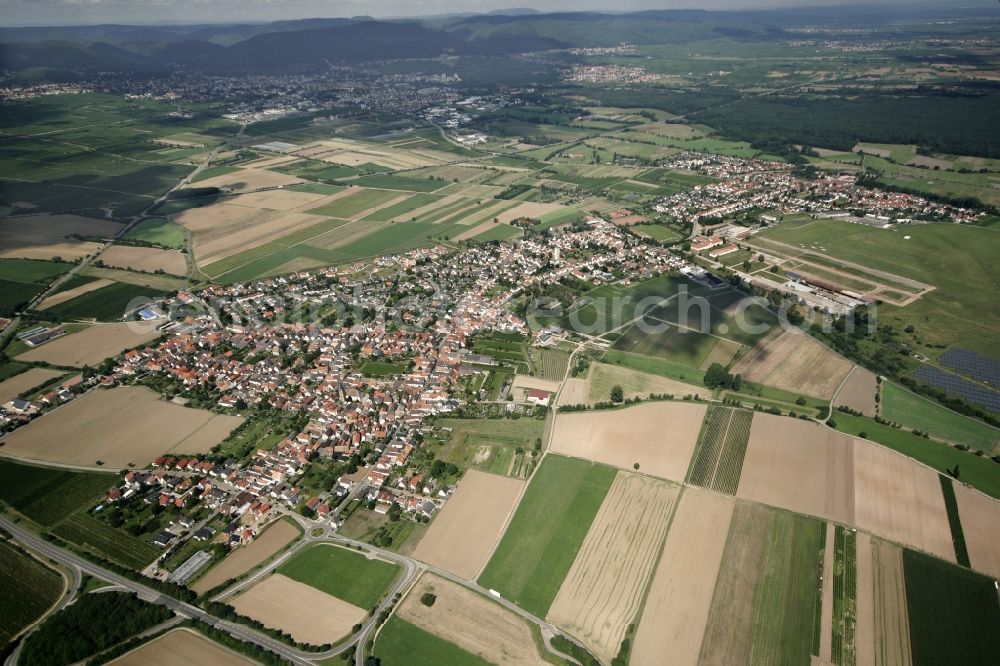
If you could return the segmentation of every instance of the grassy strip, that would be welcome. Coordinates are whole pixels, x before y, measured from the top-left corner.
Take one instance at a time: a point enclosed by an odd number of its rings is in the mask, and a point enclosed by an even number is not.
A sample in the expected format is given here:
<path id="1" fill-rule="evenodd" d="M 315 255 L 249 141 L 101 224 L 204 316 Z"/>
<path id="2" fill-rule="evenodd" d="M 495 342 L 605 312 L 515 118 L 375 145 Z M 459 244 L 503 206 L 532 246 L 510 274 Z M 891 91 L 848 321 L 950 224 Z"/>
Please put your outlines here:
<path id="1" fill-rule="evenodd" d="M 833 596 L 832 653 L 832 661 L 839 666 L 853 666 L 856 662 L 855 639 L 856 604 L 856 532 L 838 525 L 835 529 L 835 537 L 832 592 Z"/>
<path id="2" fill-rule="evenodd" d="M 822 580 L 819 580 L 817 594 L 815 595 L 813 615 L 813 634 L 811 654 L 819 657 L 822 633 Z M 826 535 L 827 531 L 824 525 L 820 532 L 819 547 L 820 558 L 819 559 L 819 568 L 820 576 L 825 564 L 825 549 Z"/>
<path id="3" fill-rule="evenodd" d="M 967 568 L 971 566 L 960 517 L 952 479 L 943 475 L 939 475 L 939 479 L 943 493 L 957 561 L 961 565 Z"/>

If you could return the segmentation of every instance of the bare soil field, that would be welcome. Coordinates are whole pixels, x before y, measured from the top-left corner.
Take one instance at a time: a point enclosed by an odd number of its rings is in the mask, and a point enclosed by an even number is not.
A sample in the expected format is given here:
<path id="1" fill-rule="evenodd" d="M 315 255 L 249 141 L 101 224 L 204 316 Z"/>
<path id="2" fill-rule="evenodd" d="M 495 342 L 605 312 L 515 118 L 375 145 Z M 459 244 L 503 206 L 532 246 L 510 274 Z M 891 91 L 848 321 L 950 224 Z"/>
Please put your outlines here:
<path id="1" fill-rule="evenodd" d="M 472 238 L 489 230 L 500 225 L 492 220 L 488 220 L 479 224 L 469 227 L 464 231 L 453 238 L 457 241 L 466 240 Z"/>
<path id="2" fill-rule="evenodd" d="M 90 466 L 100 459 L 106 469 L 123 468 L 132 463 L 141 467 L 147 465 L 157 456 L 168 453 L 206 453 L 244 421 L 242 417 L 218 415 L 208 411 L 188 408 L 164 400 L 155 392 L 144 387 L 128 386 L 108 390 L 96 389 L 10 433 L 5 438 L 4 454 L 38 461 Z"/>
<path id="3" fill-rule="evenodd" d="M 191 588 L 194 592 L 201 594 L 233 578 L 239 577 L 253 569 L 277 553 L 299 536 L 298 530 L 284 519 L 273 524 L 248 545 L 238 548 L 201 576 Z"/>
<path id="4" fill-rule="evenodd" d="M 912 663 L 906 593 L 901 549 L 885 542 L 868 538 L 870 546 L 862 547 L 862 534 L 859 533 L 857 560 L 858 611 L 857 632 L 857 664 L 873 663 L 879 666 L 906 666 Z M 864 550 L 870 551 L 870 557 L 862 559 Z M 870 626 L 866 620 L 870 616 L 874 621 Z M 865 656 L 873 656 L 869 662 Z"/>
<path id="5" fill-rule="evenodd" d="M 682 493 L 652 580 L 633 644 L 630 663 L 639 666 L 661 666 L 665 655 L 670 655 L 670 666 L 682 666 L 698 663 L 720 565 L 726 545 L 735 503 L 729 498 L 688 487 Z"/>
<path id="6" fill-rule="evenodd" d="M 855 498 L 855 525 L 879 536 L 926 551 L 950 562 L 955 562 L 955 555 L 948 518 L 937 472 L 887 448 L 862 440 L 856 440 L 854 444 Z"/>
<path id="7" fill-rule="evenodd" d="M 878 389 L 876 376 L 866 369 L 856 366 L 835 398 L 835 406 L 844 406 L 860 412 L 869 417 L 874 417 L 877 412 L 877 404 L 875 398 Z"/>
<path id="8" fill-rule="evenodd" d="M 269 627 L 282 630 L 291 635 L 296 641 L 319 645 L 336 642 L 351 633 L 352 627 L 365 619 L 367 611 L 323 592 L 313 587 L 279 574 L 272 574 L 231 600 L 230 604 L 239 613 L 257 620 Z"/>
<path id="9" fill-rule="evenodd" d="M 996 578 L 1000 578 L 1000 502 L 957 482 L 953 482 L 960 517 L 971 566 Z"/>
<path id="10" fill-rule="evenodd" d="M 426 631 L 492 663 L 502 666 L 544 666 L 548 663 L 539 655 L 527 622 L 495 602 L 460 585 L 425 572 L 397 610 L 399 617 Z M 418 601 L 424 593 L 432 593 L 437 597 L 433 606 L 427 607 Z"/>
<path id="11" fill-rule="evenodd" d="M 254 208 L 284 211 L 314 207 L 324 200 L 332 197 L 343 196 L 348 190 L 331 195 L 316 194 L 289 190 L 272 190 L 274 191 L 252 192 L 225 199 L 227 204 Z"/>
<path id="12" fill-rule="evenodd" d="M 630 470 L 638 462 L 643 473 L 678 482 L 684 480 L 706 410 L 705 405 L 675 402 L 650 402 L 622 409 L 561 414 L 556 420 L 550 447 L 551 452 L 587 459 Z"/>
<path id="13" fill-rule="evenodd" d="M 64 374 L 62 371 L 43 368 L 32 368 L 0 383 L 0 406 L 12 400 L 22 393 L 34 388 L 54 378 Z"/>
<path id="14" fill-rule="evenodd" d="M 852 368 L 851 362 L 835 353 L 806 334 L 788 331 L 775 338 L 766 338 L 748 352 L 734 367 L 733 372 L 742 374 L 746 380 L 829 400 Z"/>
<path id="15" fill-rule="evenodd" d="M 266 170 L 241 168 L 236 171 L 220 175 L 193 183 L 190 187 L 197 188 L 216 187 L 228 191 L 243 192 L 296 184 L 304 182 L 301 178 Z"/>
<path id="16" fill-rule="evenodd" d="M 37 310 L 44 310 L 77 297 L 81 295 L 104 287 L 113 284 L 113 280 L 105 278 L 100 278 L 71 289 L 59 292 L 48 297 L 39 303 Z"/>
<path id="17" fill-rule="evenodd" d="M 527 375 L 520 375 L 515 376 L 514 380 L 511 386 L 511 393 L 516 400 L 525 400 L 528 392 L 532 390 L 542 390 L 553 394 L 558 391 L 560 384 L 559 382 L 545 380 Z"/>
<path id="18" fill-rule="evenodd" d="M 584 378 L 570 378 L 565 380 L 562 390 L 557 399 L 557 406 L 582 404 L 588 401 L 588 380 Z"/>
<path id="19" fill-rule="evenodd" d="M 633 622 L 640 611 L 646 587 L 660 551 L 679 488 L 644 476 L 618 472 L 548 613 L 548 620 L 565 629 L 580 641 L 604 663 L 610 663 L 618 652 L 629 624 Z"/>
<path id="20" fill-rule="evenodd" d="M 651 394 L 671 394 L 679 397 L 691 394 L 700 397 L 707 397 L 711 394 L 710 390 L 675 380 L 634 370 L 621 366 L 610 364 L 594 363 L 589 373 L 586 402 L 592 403 L 610 400 L 610 390 L 615 386 L 622 386 L 625 399 L 637 397 L 647 397 Z"/>
<path id="21" fill-rule="evenodd" d="M 187 263 L 186 256 L 178 251 L 120 245 L 113 245 L 100 254 L 100 260 L 108 266 L 152 273 L 158 270 L 174 275 L 185 275 L 187 271 Z"/>
<path id="22" fill-rule="evenodd" d="M 24 219 L 0 219 L 0 258 L 14 258 L 47 259 L 58 256 L 65 260 L 73 260 L 81 258 L 91 253 L 99 246 L 95 243 L 79 241 L 67 237 L 71 235 L 106 237 L 112 236 L 123 228 L 122 225 L 109 221 L 68 214 L 38 215 Z"/>
<path id="23" fill-rule="evenodd" d="M 195 631 L 187 629 L 175 629 L 110 662 L 116 666 L 189 666 L 193 664 L 211 664 L 215 666 L 251 666 L 257 662 L 229 650 L 207 639 Z"/>
<path id="24" fill-rule="evenodd" d="M 522 480 L 490 474 L 471 469 L 466 472 L 453 496 L 447 502 L 443 510 L 436 517 L 414 551 L 413 557 L 446 570 L 467 580 L 474 580 L 482 568 L 495 544 L 499 539 L 524 485 Z"/>
<path id="25" fill-rule="evenodd" d="M 823 427 L 813 422 L 761 413 L 755 413 L 737 492 L 739 497 L 847 524 L 854 525 L 855 443 L 853 438 Z"/>
<path id="26" fill-rule="evenodd" d="M 19 355 L 18 360 L 30 362 L 47 362 L 55 365 L 70 366 L 96 365 L 108 357 L 116 356 L 124 350 L 144 344 L 160 336 L 155 326 L 148 323 L 132 322 L 96 324 L 75 333 L 68 334 Z"/>
<path id="27" fill-rule="evenodd" d="M 721 562 L 714 565 L 718 573 L 714 594 L 710 599 L 711 605 L 710 612 L 706 608 L 707 619 L 700 651 L 700 663 L 724 665 L 730 663 L 734 655 L 750 655 L 752 651 L 756 593 L 763 573 L 772 523 L 772 513 L 764 507 L 750 504 L 737 504 L 730 520 L 725 523 L 730 528 L 724 552 L 720 552 Z"/>

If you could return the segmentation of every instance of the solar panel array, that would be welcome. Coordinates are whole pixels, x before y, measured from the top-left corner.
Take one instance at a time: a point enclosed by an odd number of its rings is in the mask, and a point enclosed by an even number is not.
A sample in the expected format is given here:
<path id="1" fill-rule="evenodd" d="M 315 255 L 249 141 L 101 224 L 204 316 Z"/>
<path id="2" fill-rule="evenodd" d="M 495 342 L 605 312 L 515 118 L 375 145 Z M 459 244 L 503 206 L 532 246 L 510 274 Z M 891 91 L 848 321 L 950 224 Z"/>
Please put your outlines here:
<path id="1" fill-rule="evenodd" d="M 983 387 L 959 376 L 947 372 L 933 366 L 922 365 L 913 376 L 917 379 L 927 382 L 935 387 L 962 398 L 968 402 L 982 407 L 991 411 L 1000 413 L 1000 392 Z"/>
<path id="2" fill-rule="evenodd" d="M 1000 386 L 1000 361 L 983 356 L 970 350 L 955 348 L 947 351 L 940 358 L 940 362 L 944 365 L 976 379 Z"/>

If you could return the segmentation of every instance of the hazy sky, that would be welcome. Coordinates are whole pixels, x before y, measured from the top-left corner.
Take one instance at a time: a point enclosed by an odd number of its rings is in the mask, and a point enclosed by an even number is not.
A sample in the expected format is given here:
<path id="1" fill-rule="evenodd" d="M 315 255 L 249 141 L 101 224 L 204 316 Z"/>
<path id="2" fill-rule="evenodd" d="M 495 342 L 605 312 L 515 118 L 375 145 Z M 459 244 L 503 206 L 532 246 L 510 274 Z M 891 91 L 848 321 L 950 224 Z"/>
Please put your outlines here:
<path id="1" fill-rule="evenodd" d="M 613 11 L 676 8 L 722 9 L 845 4 L 863 4 L 864 0 L 239 0 L 238 0 L 0 0 L 0 25 L 62 25 L 108 23 L 163 23 L 268 21 L 312 17 L 348 17 L 358 15 L 389 17 L 465 12 L 484 12 L 500 8 L 529 7 L 542 11 L 596 10 Z M 961 6 L 985 4 L 983 0 L 940 0 L 933 4 Z"/>

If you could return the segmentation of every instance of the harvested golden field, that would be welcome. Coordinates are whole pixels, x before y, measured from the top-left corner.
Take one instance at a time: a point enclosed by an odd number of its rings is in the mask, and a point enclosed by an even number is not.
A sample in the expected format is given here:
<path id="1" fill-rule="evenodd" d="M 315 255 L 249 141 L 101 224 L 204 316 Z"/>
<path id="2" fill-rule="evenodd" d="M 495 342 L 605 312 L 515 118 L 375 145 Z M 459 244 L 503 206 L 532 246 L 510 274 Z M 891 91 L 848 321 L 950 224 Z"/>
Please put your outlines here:
<path id="1" fill-rule="evenodd" d="M 0 382 L 0 406 L 12 400 L 22 393 L 31 390 L 52 379 L 65 373 L 62 371 L 43 368 L 32 368 L 6 380 Z"/>
<path id="2" fill-rule="evenodd" d="M 196 594 L 201 594 L 229 580 L 243 575 L 270 558 L 299 537 L 299 532 L 296 527 L 285 520 L 280 520 L 269 527 L 248 545 L 238 548 L 201 576 L 191 588 Z"/>
<path id="3" fill-rule="evenodd" d="M 746 380 L 818 398 L 830 399 L 853 366 L 851 362 L 835 353 L 808 335 L 792 331 L 786 331 L 775 337 L 768 336 L 749 351 L 733 368 L 733 373 L 741 373 Z"/>
<path id="4" fill-rule="evenodd" d="M 866 416 L 872 417 L 876 415 L 878 406 L 875 399 L 878 388 L 877 379 L 874 374 L 860 366 L 856 366 L 849 376 L 834 400 L 834 406 L 844 406 L 862 413 Z"/>
<path id="5" fill-rule="evenodd" d="M 97 243 L 81 241 L 69 238 L 70 234 L 86 237 L 112 237 L 124 227 L 120 224 L 110 221 L 68 214 L 50 214 L 21 219 L 0 219 L 0 258 L 50 259 L 57 256 L 69 261 L 81 258 L 91 253 L 98 247 Z"/>
<path id="6" fill-rule="evenodd" d="M 728 523 L 729 535 L 719 562 L 715 567 L 718 572 L 714 595 L 711 600 L 711 609 L 708 613 L 700 650 L 700 663 L 725 665 L 736 655 L 750 655 L 753 647 L 753 621 L 756 597 L 766 558 L 772 523 L 772 513 L 764 507 L 751 504 L 737 504 Z"/>
<path id="7" fill-rule="evenodd" d="M 594 363 L 588 375 L 588 389 L 586 402 L 593 403 L 609 400 L 611 389 L 615 386 L 621 386 L 626 399 L 637 397 L 647 397 L 651 394 L 669 394 L 677 396 L 695 395 L 705 398 L 710 397 L 711 391 L 707 389 L 664 377 L 634 370 L 619 365 Z"/>
<path id="8" fill-rule="evenodd" d="M 192 183 L 191 188 L 203 188 L 216 187 L 226 191 L 242 192 L 295 184 L 305 182 L 301 179 L 293 176 L 259 169 L 239 168 L 235 171 Z"/>
<path id="9" fill-rule="evenodd" d="M 681 666 L 698 663 L 721 562 L 725 550 L 735 503 L 729 498 L 688 487 L 683 490 L 652 580 L 634 640 L 630 663 L 639 666 L 662 666 L 665 655 L 670 655 L 670 666 Z"/>
<path id="10" fill-rule="evenodd" d="M 588 401 L 588 380 L 584 378 L 569 378 L 564 381 L 562 390 L 558 396 L 557 401 L 557 406 L 582 404 Z"/>
<path id="11" fill-rule="evenodd" d="M 103 263 L 111 267 L 151 273 L 161 270 L 166 273 L 174 275 L 185 275 L 187 271 L 187 264 L 186 255 L 176 250 L 165 250 L 153 248 L 118 245 L 114 245 L 101 252 L 100 259 Z"/>
<path id="12" fill-rule="evenodd" d="M 518 666 L 525 665 L 544 666 L 548 663 L 539 655 L 529 626 L 526 621 L 495 602 L 465 587 L 429 573 L 424 573 L 396 612 L 400 618 L 491 663 L 503 666 Z M 424 593 L 432 593 L 437 597 L 433 606 L 427 607 L 418 601 Z"/>
<path id="13" fill-rule="evenodd" d="M 413 557 L 446 570 L 467 580 L 474 580 L 479 574 L 494 546 L 499 539 L 525 484 L 522 480 L 490 474 L 470 469 L 465 474 L 453 495 L 433 521 L 414 551 Z"/>
<path id="14" fill-rule="evenodd" d="M 855 496 L 855 523 L 859 528 L 867 530 L 878 536 L 926 551 L 950 562 L 955 562 L 955 553 L 945 505 L 937 472 L 887 448 L 858 439 L 854 444 Z"/>
<path id="15" fill-rule="evenodd" d="M 956 481 L 953 484 L 967 549 L 972 567 L 1000 579 L 1000 502 Z"/>
<path id="16" fill-rule="evenodd" d="M 630 471 L 637 462 L 642 473 L 674 481 L 684 480 L 706 410 L 705 405 L 682 402 L 650 402 L 622 409 L 560 414 L 556 419 L 550 449 L 554 453 L 600 462 Z"/>
<path id="17" fill-rule="evenodd" d="M 66 302 L 81 295 L 104 287 L 113 284 L 114 280 L 103 278 L 99 278 L 74 288 L 58 292 L 42 300 L 37 307 L 38 310 L 45 310 L 61 303 Z"/>
<path id="18" fill-rule="evenodd" d="M 641 608 L 646 587 L 660 551 L 679 488 L 644 476 L 619 472 L 602 504 L 548 613 L 548 620 L 566 630 L 581 642 L 604 663 L 609 663 L 618 652 L 628 626 L 635 620 Z"/>
<path id="19" fill-rule="evenodd" d="M 261 209 L 284 211 L 309 208 L 317 205 L 324 200 L 344 195 L 347 191 L 329 195 L 318 194 L 288 190 L 271 190 L 269 191 L 255 192 L 237 195 L 226 199 L 226 204 Z"/>
<path id="20" fill-rule="evenodd" d="M 109 389 L 95 389 L 39 418 L 7 435 L 5 439 L 4 454 L 37 461 L 91 466 L 101 459 L 106 469 L 123 468 L 132 463 L 143 468 L 159 455 L 170 453 L 190 454 L 206 453 L 244 421 L 242 417 L 218 415 L 208 411 L 188 408 L 167 401 L 150 389 L 137 386 L 128 386 Z"/>
<path id="21" fill-rule="evenodd" d="M 736 496 L 779 507 L 852 525 L 855 518 L 855 442 L 852 437 L 838 433 L 813 422 L 759 413 L 754 413 L 748 447 L 745 456 Z"/>
<path id="22" fill-rule="evenodd" d="M 161 335 L 154 324 L 146 322 L 122 322 L 118 323 L 95 324 L 83 330 L 63 336 L 19 355 L 18 360 L 30 362 L 47 362 L 55 365 L 80 367 L 84 365 L 95 365 L 107 358 L 116 356 L 124 350 L 136 347 L 155 339 Z"/>
<path id="23" fill-rule="evenodd" d="M 269 627 L 281 630 L 289 634 L 297 641 L 317 645 L 336 642 L 350 634 L 353 626 L 364 621 L 367 616 L 367 611 L 303 583 L 299 582 L 280 574 L 271 574 L 228 602 L 238 613 L 257 620 Z"/>
<path id="24" fill-rule="evenodd" d="M 195 631 L 188 629 L 175 629 L 110 662 L 116 666 L 190 666 L 194 664 L 210 664 L 214 666 L 251 666 L 257 662 L 227 649 L 211 641 Z"/>
<path id="25" fill-rule="evenodd" d="M 537 219 L 548 213 L 565 209 L 566 207 L 559 204 L 547 203 L 527 202 L 518 205 L 497 215 L 500 223 L 508 223 L 514 220 L 522 218 L 528 218 Z"/>

